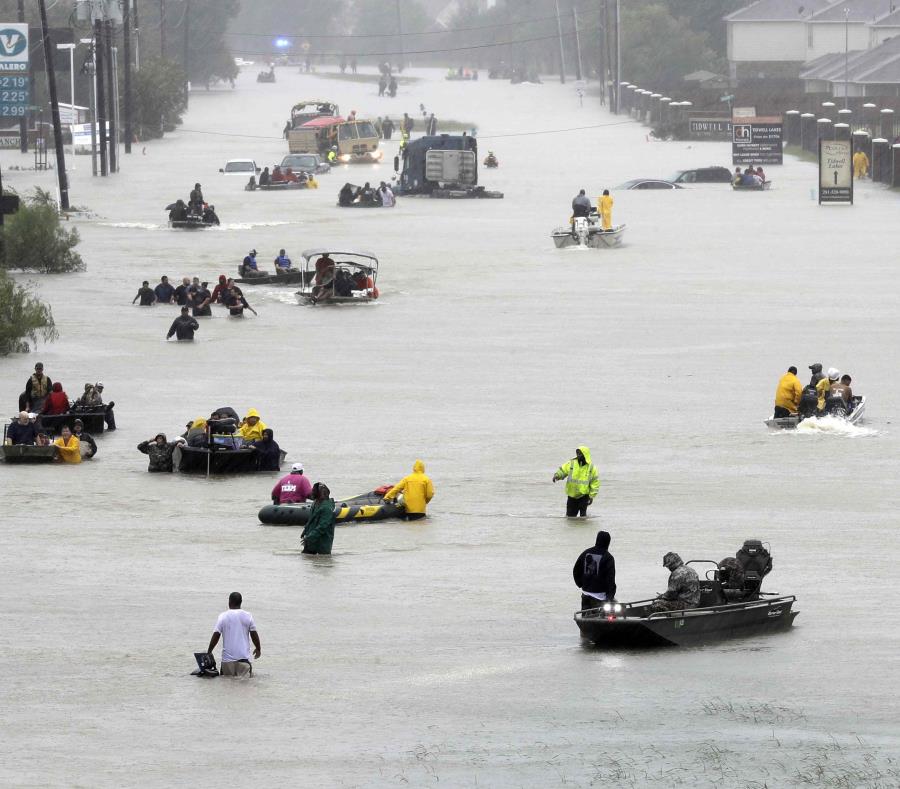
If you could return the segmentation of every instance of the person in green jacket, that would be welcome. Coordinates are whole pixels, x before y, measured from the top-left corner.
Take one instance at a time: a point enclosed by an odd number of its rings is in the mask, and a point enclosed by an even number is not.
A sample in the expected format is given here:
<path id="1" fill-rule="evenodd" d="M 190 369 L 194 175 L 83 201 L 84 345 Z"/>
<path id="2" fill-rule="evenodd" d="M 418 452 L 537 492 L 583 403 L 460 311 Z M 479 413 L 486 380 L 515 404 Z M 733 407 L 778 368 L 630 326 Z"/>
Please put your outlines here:
<path id="1" fill-rule="evenodd" d="M 334 501 L 330 496 L 330 491 L 324 483 L 316 482 L 313 487 L 312 492 L 313 504 L 309 519 L 305 526 L 302 534 L 304 554 L 331 554 L 335 527 Z"/>
<path id="2" fill-rule="evenodd" d="M 587 507 L 592 503 L 599 490 L 600 482 L 598 473 L 591 461 L 591 454 L 589 448 L 585 446 L 579 446 L 576 451 L 576 457 L 561 466 L 553 476 L 553 482 L 565 479 L 566 483 L 567 504 L 566 513 L 567 517 L 586 516 Z"/>

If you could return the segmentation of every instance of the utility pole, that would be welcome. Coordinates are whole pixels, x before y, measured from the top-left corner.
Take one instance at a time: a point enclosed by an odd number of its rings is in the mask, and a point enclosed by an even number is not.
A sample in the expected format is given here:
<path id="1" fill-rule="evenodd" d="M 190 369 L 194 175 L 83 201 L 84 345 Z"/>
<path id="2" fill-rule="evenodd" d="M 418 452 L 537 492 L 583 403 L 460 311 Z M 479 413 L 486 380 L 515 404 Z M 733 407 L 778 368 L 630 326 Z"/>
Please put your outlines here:
<path id="1" fill-rule="evenodd" d="M 41 22 L 44 54 L 46 67 L 54 133 L 54 139 L 60 200 L 60 209 L 65 211 L 69 209 L 69 195 L 64 153 L 55 75 L 53 64 L 53 46 L 51 42 L 47 20 L 45 0 L 38 0 Z"/>
<path id="2" fill-rule="evenodd" d="M 96 76 L 96 93 L 95 98 L 96 114 L 100 147 L 100 173 L 102 178 L 108 175 L 107 143 L 107 132 L 105 102 L 104 67 L 105 50 L 103 26 L 102 20 L 98 18 L 94 22 L 94 49 L 95 57 L 94 64 Z"/>
<path id="3" fill-rule="evenodd" d="M 125 0 L 123 7 L 123 40 L 124 76 L 125 130 L 124 134 L 125 138 L 124 149 L 126 154 L 131 154 L 131 144 L 133 135 L 132 118 L 131 73 L 131 15 L 130 10 L 131 0 Z"/>
<path id="4" fill-rule="evenodd" d="M 90 46 L 90 62 L 85 62 L 82 71 L 90 77 L 91 92 L 90 97 L 91 150 L 92 168 L 92 174 L 95 178 L 98 174 L 97 157 L 97 122 L 96 79 L 95 40 L 91 39 L 81 39 L 81 43 L 86 44 Z"/>
<path id="5" fill-rule="evenodd" d="M 132 0 L 133 8 L 134 47 L 135 59 L 134 57 L 135 68 L 138 72 L 140 69 L 140 30 L 138 6 L 138 0 Z"/>
<path id="6" fill-rule="evenodd" d="M 184 88 L 185 96 L 185 107 L 188 103 L 190 88 L 190 78 L 189 74 L 190 64 L 190 0 L 184 0 L 185 4 L 184 13 L 184 41 L 183 45 L 184 51 L 183 58 L 184 62 L 185 82 Z"/>
<path id="7" fill-rule="evenodd" d="M 402 73 L 404 66 L 404 62 L 405 58 L 403 36 L 402 17 L 401 13 L 400 0 L 395 0 L 395 5 L 397 25 L 398 47 L 399 61 L 398 68 L 398 72 Z"/>
<path id="8" fill-rule="evenodd" d="M 845 36 L 844 81 L 844 108 L 848 109 L 849 55 L 849 20 L 850 8 L 844 8 L 843 10 L 845 18 Z"/>
<path id="9" fill-rule="evenodd" d="M 621 68 L 621 28 L 620 5 L 620 0 L 614 0 L 615 4 L 615 51 L 616 61 L 614 87 L 615 95 L 615 114 L 618 114 L 620 110 Z"/>
<path id="10" fill-rule="evenodd" d="M 166 0 L 160 0 L 160 57 L 165 59 L 166 41 Z"/>
<path id="11" fill-rule="evenodd" d="M 27 115 L 23 115 L 20 119 L 20 153 L 28 153 L 28 141 L 27 136 L 28 130 Z M 18 22 L 22 23 L 26 22 L 24 6 L 24 0 L 18 0 Z M 31 68 L 29 59 L 29 67 L 28 76 L 33 81 L 33 72 Z M 32 85 L 32 90 L 34 89 Z"/>
<path id="12" fill-rule="evenodd" d="M 556 17 L 558 33 L 559 60 L 560 74 L 560 80 L 561 84 L 565 84 L 565 64 L 563 48 L 563 39 L 560 15 L 559 0 L 555 0 L 556 13 Z"/>
<path id="13" fill-rule="evenodd" d="M 114 66 L 112 54 L 112 43 L 114 35 L 114 29 L 112 20 L 107 19 L 103 22 L 105 29 L 105 50 L 104 55 L 107 72 L 107 89 L 106 93 L 107 105 L 107 115 L 109 131 L 108 155 L 109 159 L 109 174 L 118 172 L 116 149 L 116 142 L 117 132 L 115 120 L 115 81 L 113 76 Z"/>
<path id="14" fill-rule="evenodd" d="M 583 80 L 583 72 L 578 19 L 577 0 L 573 0 L 572 9 L 574 28 L 574 34 L 576 50 L 576 80 Z"/>

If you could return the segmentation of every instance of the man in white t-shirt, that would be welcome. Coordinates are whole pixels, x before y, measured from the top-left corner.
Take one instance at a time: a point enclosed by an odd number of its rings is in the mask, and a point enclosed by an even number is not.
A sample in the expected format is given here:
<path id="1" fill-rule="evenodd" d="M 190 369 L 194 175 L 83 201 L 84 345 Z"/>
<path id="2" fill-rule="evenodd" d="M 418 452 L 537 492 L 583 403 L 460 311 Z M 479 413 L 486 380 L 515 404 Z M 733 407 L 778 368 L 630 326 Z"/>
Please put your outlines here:
<path id="1" fill-rule="evenodd" d="M 212 654 L 221 637 L 222 641 L 222 653 L 220 671 L 221 676 L 241 677 L 252 674 L 252 665 L 250 661 L 250 640 L 254 644 L 253 658 L 259 659 L 261 652 L 260 641 L 252 614 L 241 609 L 242 595 L 238 592 L 232 592 L 229 596 L 229 610 L 224 612 L 219 616 L 208 647 L 208 654 Z"/>

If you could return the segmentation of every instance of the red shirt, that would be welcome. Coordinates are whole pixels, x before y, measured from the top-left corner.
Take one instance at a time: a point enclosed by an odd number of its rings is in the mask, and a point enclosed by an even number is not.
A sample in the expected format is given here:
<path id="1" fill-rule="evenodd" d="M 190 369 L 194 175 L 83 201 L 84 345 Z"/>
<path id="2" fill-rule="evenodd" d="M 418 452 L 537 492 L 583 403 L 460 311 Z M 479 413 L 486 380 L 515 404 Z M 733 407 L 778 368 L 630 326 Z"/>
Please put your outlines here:
<path id="1" fill-rule="evenodd" d="M 64 414 L 69 411 L 69 402 L 66 393 L 62 391 L 59 392 L 51 391 L 46 400 L 42 413 L 49 415 L 55 415 Z"/>

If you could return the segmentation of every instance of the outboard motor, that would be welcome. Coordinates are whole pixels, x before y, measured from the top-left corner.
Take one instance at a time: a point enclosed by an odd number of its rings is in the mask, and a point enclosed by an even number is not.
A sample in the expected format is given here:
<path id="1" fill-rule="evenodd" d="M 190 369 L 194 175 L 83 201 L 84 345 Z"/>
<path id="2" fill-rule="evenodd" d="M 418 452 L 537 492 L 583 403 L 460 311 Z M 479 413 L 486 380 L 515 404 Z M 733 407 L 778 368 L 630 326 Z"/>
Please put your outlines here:
<path id="1" fill-rule="evenodd" d="M 579 244 L 583 246 L 588 246 L 589 232 L 589 222 L 587 218 L 583 217 L 577 217 L 574 219 L 573 230 L 574 234 L 578 240 Z"/>
<path id="2" fill-rule="evenodd" d="M 807 386 L 803 390 L 798 408 L 798 412 L 801 419 L 813 416 L 817 413 L 818 395 L 815 388 L 811 386 Z"/>
<path id="3" fill-rule="evenodd" d="M 834 393 L 829 395 L 826 399 L 825 408 L 826 415 L 831 415 L 846 418 L 848 413 L 847 406 L 843 398 L 838 394 Z"/>
<path id="4" fill-rule="evenodd" d="M 741 548 L 736 553 L 736 558 L 743 571 L 743 599 L 758 599 L 763 578 L 772 570 L 772 559 L 770 553 L 759 540 L 746 540 Z"/>

